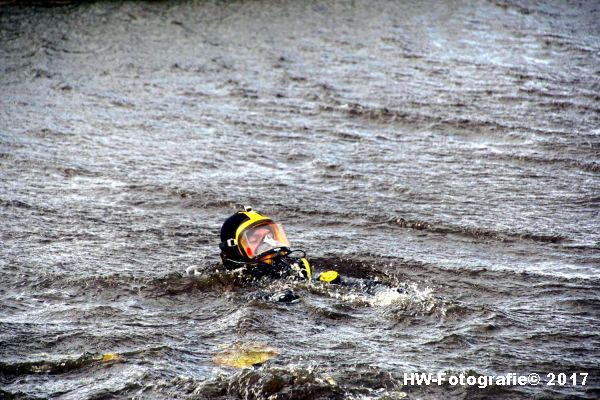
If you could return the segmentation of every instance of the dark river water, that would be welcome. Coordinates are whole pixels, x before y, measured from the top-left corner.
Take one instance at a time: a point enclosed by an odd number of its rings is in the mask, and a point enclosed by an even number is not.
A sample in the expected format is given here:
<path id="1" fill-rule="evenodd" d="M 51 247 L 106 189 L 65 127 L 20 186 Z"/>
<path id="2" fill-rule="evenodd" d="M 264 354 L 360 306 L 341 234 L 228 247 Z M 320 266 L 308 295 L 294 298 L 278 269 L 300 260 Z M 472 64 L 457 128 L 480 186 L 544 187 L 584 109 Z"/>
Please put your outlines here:
<path id="1" fill-rule="evenodd" d="M 39 8 L 0 6 L 0 398 L 279 399 L 600 398 L 600 4 L 596 1 L 262 1 L 101 2 Z M 249 282 L 219 270 L 219 231 L 223 220 L 246 204 L 282 223 L 293 246 L 304 249 L 316 270 L 333 268 L 348 276 L 380 280 L 403 291 L 385 290 L 375 295 L 317 283 L 274 281 Z M 414 372 L 463 376 L 540 375 L 539 385 L 414 384 L 403 377 Z M 215 356 L 226 349 L 253 345 L 274 348 L 279 355 L 255 368 L 239 369 L 215 363 Z M 297 292 L 301 300 L 291 305 L 256 299 L 258 293 L 287 289 Z"/>

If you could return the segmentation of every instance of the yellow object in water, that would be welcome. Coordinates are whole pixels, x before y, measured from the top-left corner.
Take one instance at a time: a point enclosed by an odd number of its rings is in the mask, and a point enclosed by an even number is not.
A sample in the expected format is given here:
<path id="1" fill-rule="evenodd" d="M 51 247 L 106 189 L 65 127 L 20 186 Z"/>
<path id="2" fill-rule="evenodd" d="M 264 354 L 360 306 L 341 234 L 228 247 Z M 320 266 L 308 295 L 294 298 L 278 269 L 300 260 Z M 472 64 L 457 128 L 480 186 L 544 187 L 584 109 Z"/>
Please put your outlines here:
<path id="1" fill-rule="evenodd" d="M 118 361 L 122 359 L 118 354 L 114 353 L 107 353 L 103 355 L 101 361 L 103 362 L 114 361 Z"/>
<path id="2" fill-rule="evenodd" d="M 241 344 L 237 343 L 215 355 L 213 361 L 220 365 L 241 368 L 248 368 L 254 365 L 262 363 L 278 355 L 279 354 L 277 350 L 263 343 L 249 343 Z"/>
<path id="3" fill-rule="evenodd" d="M 338 275 L 337 271 L 329 270 L 321 273 L 319 277 L 319 280 L 324 282 L 331 283 L 335 281 L 338 279 Z"/>

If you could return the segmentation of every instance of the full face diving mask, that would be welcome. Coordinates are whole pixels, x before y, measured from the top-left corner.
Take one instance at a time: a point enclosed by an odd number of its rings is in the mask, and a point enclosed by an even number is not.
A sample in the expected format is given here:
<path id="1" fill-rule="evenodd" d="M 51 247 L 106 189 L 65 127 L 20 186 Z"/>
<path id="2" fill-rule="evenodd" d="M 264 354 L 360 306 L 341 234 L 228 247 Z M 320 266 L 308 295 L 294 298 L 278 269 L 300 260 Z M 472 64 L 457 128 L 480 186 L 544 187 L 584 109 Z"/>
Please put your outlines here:
<path id="1" fill-rule="evenodd" d="M 221 250 L 221 259 L 226 269 L 232 270 L 242 267 L 246 267 L 254 277 L 268 276 L 279 277 L 298 275 L 307 279 L 311 279 L 311 269 L 303 251 L 299 249 L 293 250 L 281 225 L 247 207 L 244 211 L 240 211 L 228 218 L 224 223 L 221 229 L 221 242 L 219 246 Z"/>
<path id="2" fill-rule="evenodd" d="M 283 229 L 280 225 L 268 220 L 264 220 L 248 226 L 241 229 L 237 236 L 238 238 L 238 245 L 242 254 L 249 259 L 258 260 L 265 258 L 270 254 L 276 253 L 280 249 L 289 249 L 290 245 Z"/>

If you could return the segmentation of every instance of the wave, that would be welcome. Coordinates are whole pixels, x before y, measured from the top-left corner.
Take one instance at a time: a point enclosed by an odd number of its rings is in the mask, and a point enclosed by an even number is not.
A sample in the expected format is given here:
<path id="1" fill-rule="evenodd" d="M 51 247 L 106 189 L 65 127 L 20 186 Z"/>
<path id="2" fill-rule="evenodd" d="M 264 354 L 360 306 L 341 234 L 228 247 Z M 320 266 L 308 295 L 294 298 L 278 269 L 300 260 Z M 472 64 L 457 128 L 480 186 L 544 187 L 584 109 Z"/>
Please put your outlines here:
<path id="1" fill-rule="evenodd" d="M 561 157 L 557 157 L 547 158 L 529 155 L 507 154 L 488 154 L 483 157 L 486 159 L 491 159 L 503 161 L 512 161 L 528 163 L 536 165 L 550 165 L 554 167 L 565 167 L 577 169 L 589 172 L 600 172 L 600 163 L 593 161 L 589 161 L 589 162 L 578 160 Z"/>
<path id="2" fill-rule="evenodd" d="M 514 240 L 528 240 L 546 243 L 559 243 L 565 241 L 566 237 L 559 235 L 549 235 L 527 232 L 516 232 L 495 230 L 483 228 L 459 226 L 442 222 L 438 222 L 416 219 L 409 219 L 402 217 L 392 217 L 380 215 L 364 215 L 373 224 L 386 225 L 392 227 L 397 227 L 409 229 L 426 231 L 434 233 L 449 234 L 453 234 L 480 239 L 480 238 L 497 240 L 503 242 Z M 350 218 L 354 219 L 357 215 L 330 211 L 325 212 L 318 210 L 300 210 L 296 208 L 290 211 L 304 215 L 315 215 L 331 217 L 337 221 L 342 221 Z"/>
<path id="3" fill-rule="evenodd" d="M 5 275 L 1 282 L 7 287 L 26 288 L 39 296 L 55 296 L 66 291 L 72 296 L 94 294 L 112 297 L 133 295 L 150 298 L 204 294 L 222 294 L 224 290 L 247 292 L 270 290 L 284 290 L 288 284 L 301 291 L 307 290 L 315 293 L 347 300 L 349 304 L 383 307 L 392 305 L 400 311 L 427 313 L 460 312 L 452 301 L 443 301 L 433 290 L 422 285 L 427 284 L 461 285 L 464 294 L 472 292 L 494 297 L 502 297 L 509 293 L 513 294 L 534 292 L 556 295 L 564 292 L 575 293 L 585 293 L 600 284 L 598 279 L 584 278 L 553 278 L 549 276 L 509 270 L 469 269 L 457 269 L 395 257 L 386 257 L 370 254 L 356 254 L 342 257 L 309 257 L 313 271 L 336 270 L 342 276 L 360 280 L 381 282 L 380 287 L 393 289 L 389 291 L 379 289 L 362 291 L 358 288 L 337 290 L 334 286 L 307 285 L 305 281 L 269 280 L 253 281 L 239 271 L 226 271 L 219 262 L 208 261 L 190 266 L 181 266 L 182 270 L 158 276 L 149 276 L 129 274 L 91 275 L 74 276 L 68 273 L 41 272 L 26 276 Z M 586 307 L 591 300 L 586 297 L 579 306 Z M 569 305 L 578 306 L 573 301 L 580 298 L 570 298 Z"/>
<path id="4" fill-rule="evenodd" d="M 187 392 L 202 398 L 232 398 L 255 399 L 275 398 L 288 399 L 296 398 L 327 399 L 343 399 L 345 392 L 333 379 L 317 367 L 293 365 L 285 366 L 266 366 L 256 369 L 245 369 L 232 373 L 218 375 L 209 380 L 203 381 L 187 378 L 181 378 L 173 381 L 174 385 L 183 386 Z"/>
<path id="5" fill-rule="evenodd" d="M 481 228 L 455 226 L 441 223 L 435 223 L 419 220 L 408 220 L 402 217 L 393 217 L 388 219 L 384 222 L 390 225 L 419 230 L 425 230 L 430 232 L 446 234 L 456 234 L 469 237 L 478 238 L 485 238 L 497 240 L 504 242 L 511 239 L 528 240 L 547 243 L 558 243 L 564 241 L 565 237 L 558 235 L 549 235 L 537 234 L 526 232 L 509 232 L 497 231 Z"/>
<path id="6" fill-rule="evenodd" d="M 342 113 L 352 118 L 360 118 L 383 123 L 404 123 L 410 125 L 426 126 L 430 128 L 434 128 L 446 131 L 450 129 L 466 132 L 480 134 L 484 133 L 489 134 L 498 134 L 505 138 L 507 133 L 530 133 L 542 135 L 556 135 L 563 136 L 570 133 L 565 131 L 546 129 L 538 129 L 523 125 L 515 125 L 505 124 L 486 119 L 462 118 L 445 118 L 437 115 L 429 114 L 425 114 L 395 110 L 387 107 L 372 107 L 356 103 L 350 103 L 344 104 L 339 101 L 334 101 L 335 105 L 324 105 L 319 107 L 319 111 L 326 112 Z"/>
<path id="7" fill-rule="evenodd" d="M 8 362 L 4 361 L 0 362 L 0 374 L 6 377 L 30 374 L 60 374 L 65 373 L 91 365 L 112 362 L 117 362 L 123 360 L 122 356 L 112 353 L 101 354 L 97 353 L 85 353 L 76 357 L 67 357 L 55 359 L 43 359 L 27 361 Z"/>

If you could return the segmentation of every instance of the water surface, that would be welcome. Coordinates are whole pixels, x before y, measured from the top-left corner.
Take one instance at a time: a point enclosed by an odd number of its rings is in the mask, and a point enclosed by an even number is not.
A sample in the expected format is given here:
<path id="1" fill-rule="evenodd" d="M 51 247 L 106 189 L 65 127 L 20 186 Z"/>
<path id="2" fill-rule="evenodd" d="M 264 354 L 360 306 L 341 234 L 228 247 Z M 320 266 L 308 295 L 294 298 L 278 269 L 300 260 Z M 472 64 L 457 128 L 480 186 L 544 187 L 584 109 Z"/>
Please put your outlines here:
<path id="1" fill-rule="evenodd" d="M 183 1 L 175 2 L 101 2 L 46 8 L 0 7 L 0 304 L 0 394 L 20 398 L 265 398 L 274 393 L 278 398 L 462 398 L 599 397 L 600 223 L 600 9 L 596 2 L 462 1 L 444 2 L 229 2 Z M 293 245 L 306 250 L 317 269 L 334 268 L 349 276 L 376 278 L 405 289 L 407 294 L 387 293 L 374 297 L 316 284 L 277 282 L 249 283 L 218 273 L 218 234 L 222 221 L 246 203 L 283 223 Z M 402 373 L 415 371 L 481 374 L 588 372 L 587 386 L 487 387 L 403 385 Z M 237 371 L 213 363 L 214 355 L 235 343 L 268 343 L 281 354 L 258 369 Z M 288 288 L 301 295 L 301 302 L 289 305 L 252 300 L 256 293 Z M 121 359 L 101 361 L 106 353 L 117 353 Z"/>

